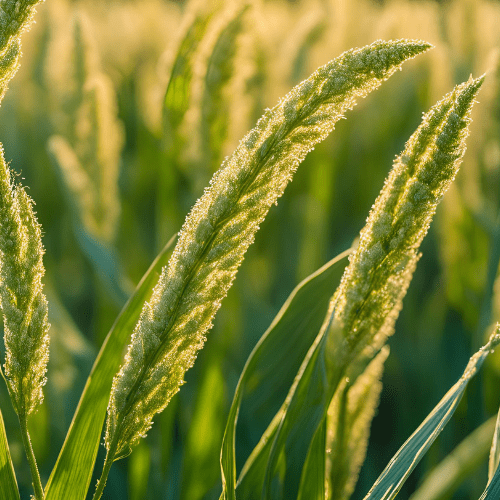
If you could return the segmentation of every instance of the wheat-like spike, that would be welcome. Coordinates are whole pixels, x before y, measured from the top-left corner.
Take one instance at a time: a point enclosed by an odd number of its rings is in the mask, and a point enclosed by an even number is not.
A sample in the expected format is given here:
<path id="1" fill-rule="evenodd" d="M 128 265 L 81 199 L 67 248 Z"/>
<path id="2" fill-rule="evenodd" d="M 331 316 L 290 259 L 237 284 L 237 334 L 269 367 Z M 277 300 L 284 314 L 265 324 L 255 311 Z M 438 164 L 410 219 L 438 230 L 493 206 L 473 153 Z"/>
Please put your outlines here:
<path id="1" fill-rule="evenodd" d="M 61 134 L 50 138 L 48 148 L 56 165 L 59 169 L 66 186 L 73 195 L 72 202 L 80 219 L 88 232 L 99 239 L 108 242 L 112 240 L 115 234 L 120 211 L 118 184 L 120 156 L 124 141 L 123 127 L 117 116 L 116 98 L 112 82 L 100 71 L 97 51 L 92 42 L 92 31 L 90 23 L 83 13 L 79 12 L 72 25 L 71 63 L 65 73 L 56 84 L 62 87 L 56 106 L 64 112 L 57 115 L 60 122 L 56 125 Z M 63 37 L 60 43 L 68 43 Z"/>
<path id="2" fill-rule="evenodd" d="M 337 333 L 339 324 L 345 343 L 350 347 L 345 351 L 352 352 L 372 342 L 379 344 L 391 334 L 419 255 L 418 248 L 428 229 L 438 203 L 456 175 L 466 148 L 465 144 L 472 105 L 485 76 L 460 84 L 434 106 L 424 116 L 421 124 L 407 142 L 404 151 L 396 160 L 384 187 L 372 208 L 365 227 L 361 232 L 359 245 L 355 253 L 350 256 L 350 261 L 336 294 L 338 300 L 335 311 Z"/>
<path id="3" fill-rule="evenodd" d="M 234 60 L 238 46 L 238 37 L 242 33 L 244 25 L 244 16 L 250 4 L 243 4 L 233 17 L 230 17 L 218 37 L 208 63 L 207 71 L 205 77 L 205 85 L 202 106 L 201 132 L 200 134 L 204 156 L 211 166 L 217 167 L 222 159 L 222 151 L 229 127 L 229 109 L 227 87 L 233 76 L 234 70 Z"/>
<path id="4" fill-rule="evenodd" d="M 30 414 L 43 399 L 42 388 L 46 380 L 45 376 L 48 359 L 49 338 L 47 333 L 49 328 L 47 317 L 47 302 L 42 290 L 41 279 L 44 273 L 42 258 L 44 251 L 41 241 L 41 230 L 33 211 L 32 201 L 20 185 L 13 186 L 10 175 L 3 156 L 3 149 L 0 149 L 0 292 L 0 300 L 4 323 L 4 337 L 6 352 L 5 367 L 5 376 L 14 407 L 19 416 Z"/>
<path id="5" fill-rule="evenodd" d="M 0 4 L 0 103 L 3 99 L 9 82 L 18 70 L 20 62 L 21 48 L 20 37 L 23 31 L 27 30 L 32 22 L 35 11 L 35 6 L 43 0 L 3 0 Z"/>
<path id="6" fill-rule="evenodd" d="M 193 365 L 198 350 L 204 345 L 206 331 L 211 327 L 213 318 L 232 283 L 246 251 L 270 207 L 282 194 L 298 165 L 310 150 L 333 130 L 336 122 L 355 105 L 356 98 L 365 96 L 401 67 L 401 63 L 430 48 L 429 43 L 401 40 L 388 42 L 379 41 L 360 49 L 350 50 L 322 67 L 293 89 L 273 108 L 266 111 L 253 130 L 242 139 L 232 156 L 226 159 L 186 219 L 169 265 L 164 268 L 150 300 L 144 307 L 133 334 L 124 364 L 114 379 L 108 410 L 105 443 L 108 450 L 107 461 L 123 456 L 150 428 L 154 414 L 163 410 L 182 384 L 185 371 Z"/>

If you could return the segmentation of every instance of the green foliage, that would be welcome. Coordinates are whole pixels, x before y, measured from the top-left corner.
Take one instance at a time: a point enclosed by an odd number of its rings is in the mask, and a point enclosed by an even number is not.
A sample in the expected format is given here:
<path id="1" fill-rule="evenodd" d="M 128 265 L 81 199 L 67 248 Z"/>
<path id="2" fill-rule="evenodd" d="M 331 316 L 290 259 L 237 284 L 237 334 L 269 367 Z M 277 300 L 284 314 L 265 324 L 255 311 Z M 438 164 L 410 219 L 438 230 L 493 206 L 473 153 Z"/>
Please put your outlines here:
<path id="1" fill-rule="evenodd" d="M 0 7 L 0 96 L 10 84 L 0 124 L 6 147 L 0 159 L 0 303 L 4 320 L 4 385 L 0 390 L 0 497 L 19 499 L 32 494 L 36 500 L 85 499 L 120 498 L 317 500 L 359 498 L 380 499 L 416 491 L 414 498 L 461 494 L 471 498 L 498 498 L 498 426 L 490 416 L 498 410 L 499 357 L 490 353 L 499 341 L 498 329 L 471 359 L 463 375 L 426 418 L 429 408 L 459 376 L 471 347 L 479 348 L 498 315 L 500 244 L 498 224 L 500 150 L 498 118 L 499 60 L 494 50 L 500 7 L 485 0 L 453 0 L 444 5 L 403 0 L 376 6 L 369 0 L 306 2 L 203 2 L 52 0 L 43 6 L 32 33 L 23 36 L 23 71 L 9 84 L 20 63 L 20 35 L 31 25 L 36 1 L 3 1 Z M 384 178 L 391 157 L 415 128 L 419 113 L 455 84 L 490 68 L 488 79 L 471 77 L 432 107 L 395 161 L 357 242 L 351 242 Z M 430 39 L 437 49 L 410 65 L 342 124 L 345 112 L 400 69 L 403 62 L 432 47 L 419 39 Z M 429 227 L 439 202 L 454 180 L 464 154 L 474 100 L 481 85 L 481 101 L 464 167 L 436 215 L 438 232 Z M 22 169 L 45 231 L 36 220 L 32 200 L 14 178 Z M 270 211 L 292 178 L 296 179 L 277 209 Z M 164 245 L 194 202 L 180 232 Z M 51 324 L 51 362 L 47 365 L 49 319 Z M 493 433 L 487 482 L 485 457 Z M 391 461 L 389 455 L 417 428 Z M 140 280 L 158 249 L 162 250 Z M 102 468 L 95 492 L 91 486 Z M 474 384 L 468 383 L 484 364 Z"/>
<path id="2" fill-rule="evenodd" d="M 0 493 L 5 500 L 20 500 L 19 492 L 16 479 L 6 435 L 2 413 L 0 412 Z"/>
<path id="3" fill-rule="evenodd" d="M 500 324 L 497 324 L 496 330 L 491 336 L 487 344 L 480 349 L 470 360 L 460 379 L 447 393 L 419 427 L 410 437 L 398 451 L 377 480 L 370 491 L 366 496 L 364 500 L 371 500 L 383 498 L 389 500 L 395 498 L 404 482 L 454 413 L 469 381 L 477 372 L 490 352 L 500 343 Z"/>
<path id="4" fill-rule="evenodd" d="M 331 261 L 301 283 L 295 288 L 268 329 L 250 355 L 241 375 L 230 410 L 221 451 L 221 462 L 223 478 L 223 494 L 221 498 L 234 498 L 236 483 L 235 441 L 237 420 L 241 405 L 246 402 L 246 409 L 250 414 L 261 415 L 266 412 L 270 418 L 279 408 L 285 399 L 288 390 L 322 323 L 322 313 L 327 307 L 332 284 L 339 280 L 345 258 L 351 251 L 349 250 Z M 245 485 L 239 485 L 238 498 L 249 498 L 255 490 L 253 484 L 265 471 L 265 461 L 261 470 L 256 466 L 253 475 L 246 481 L 253 485 L 245 489 Z M 272 377 L 273 381 L 272 385 L 267 382 Z"/>
<path id="5" fill-rule="evenodd" d="M 45 499 L 72 498 L 83 498 L 89 487 L 100 441 L 113 375 L 119 367 L 122 359 L 122 348 L 126 343 L 131 329 L 137 322 L 141 307 L 151 294 L 151 289 L 161 270 L 170 256 L 173 238 L 153 262 L 113 325 L 97 357 L 75 413 L 67 436 L 45 489 Z M 68 469 L 67 463 L 77 464 Z"/>
<path id="6" fill-rule="evenodd" d="M 413 500 L 436 500 L 454 492 L 459 486 L 467 475 L 477 469 L 478 465 L 484 462 L 489 448 L 491 444 L 491 438 L 495 424 L 495 417 L 492 417 L 484 423 L 470 434 L 434 468 L 417 490 L 410 498 Z"/>
<path id="7" fill-rule="evenodd" d="M 385 185 L 373 207 L 365 227 L 361 232 L 359 246 L 351 257 L 341 283 L 330 302 L 326 318 L 301 366 L 285 401 L 242 470 L 239 485 L 243 498 L 249 498 L 262 489 L 264 498 L 282 498 L 301 494 L 311 475 L 308 471 L 306 458 L 324 430 L 328 407 L 343 377 L 352 370 L 351 363 L 358 357 L 370 356 L 383 345 L 393 329 L 418 259 L 418 249 L 427 231 L 438 202 L 455 176 L 464 151 L 470 110 L 475 96 L 483 80 L 479 78 L 460 85 L 425 115 L 421 125 L 409 140 L 403 153 L 396 161 Z M 296 470 L 303 471 L 300 479 Z"/>

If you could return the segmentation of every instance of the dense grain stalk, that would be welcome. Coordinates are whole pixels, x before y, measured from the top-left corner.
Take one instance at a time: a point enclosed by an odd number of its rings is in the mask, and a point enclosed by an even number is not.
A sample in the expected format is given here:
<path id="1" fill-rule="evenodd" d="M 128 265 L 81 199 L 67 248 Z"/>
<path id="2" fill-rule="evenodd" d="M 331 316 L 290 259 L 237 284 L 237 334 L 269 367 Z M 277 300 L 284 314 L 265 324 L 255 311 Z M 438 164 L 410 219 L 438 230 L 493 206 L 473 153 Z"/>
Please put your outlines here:
<path id="1" fill-rule="evenodd" d="M 4 339 L 6 352 L 4 375 L 12 402 L 18 416 L 22 432 L 22 436 L 32 473 L 37 499 L 41 499 L 41 485 L 27 427 L 27 418 L 43 400 L 42 389 L 46 381 L 46 373 L 49 354 L 48 319 L 47 302 L 42 290 L 41 279 L 44 273 L 42 258 L 44 252 L 41 241 L 41 230 L 33 211 L 32 201 L 20 185 L 14 186 L 1 149 L 0 157 L 0 301 L 4 324 Z"/>
<path id="2" fill-rule="evenodd" d="M 437 205 L 455 177 L 466 149 L 465 145 L 472 106 L 484 76 L 459 85 L 426 113 L 420 126 L 407 142 L 405 149 L 397 159 L 381 193 L 373 205 L 365 227 L 361 232 L 359 246 L 351 257 L 337 294 L 338 300 L 335 311 L 336 329 L 341 328 L 348 351 L 353 352 L 373 341 L 381 341 L 392 333 L 405 294 L 420 255 L 418 250 L 421 242 L 428 230 Z"/>
<path id="3" fill-rule="evenodd" d="M 163 410 L 182 384 L 185 371 L 193 365 L 197 352 L 205 343 L 205 334 L 212 325 L 212 320 L 233 281 L 247 249 L 254 240 L 254 236 L 270 207 L 283 193 L 298 165 L 310 150 L 333 130 L 336 122 L 356 104 L 356 98 L 365 96 L 401 67 L 401 63 L 428 49 L 430 45 L 423 42 L 402 40 L 393 42 L 376 42 L 364 48 L 348 51 L 319 69 L 295 88 L 272 109 L 267 110 L 254 129 L 243 138 L 232 156 L 226 159 L 186 219 L 173 255 L 160 277 L 150 301 L 146 303 L 134 332 L 124 363 L 114 380 L 108 411 L 105 442 L 108 452 L 102 477 L 94 498 L 99 498 L 112 461 L 126 455 L 151 426 L 154 414 Z"/>

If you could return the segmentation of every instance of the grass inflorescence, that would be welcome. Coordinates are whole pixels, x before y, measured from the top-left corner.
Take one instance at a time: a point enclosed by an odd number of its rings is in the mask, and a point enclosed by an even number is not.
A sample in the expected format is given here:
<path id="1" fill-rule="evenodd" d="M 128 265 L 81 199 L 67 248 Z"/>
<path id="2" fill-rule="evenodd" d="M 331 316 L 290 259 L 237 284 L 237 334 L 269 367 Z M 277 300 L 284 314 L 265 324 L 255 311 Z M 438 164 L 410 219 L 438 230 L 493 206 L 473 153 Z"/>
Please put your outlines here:
<path id="1" fill-rule="evenodd" d="M 471 114 L 479 89 L 494 113 L 498 90 L 484 76 L 467 79 L 466 64 L 452 68 L 439 37 L 448 35 L 447 46 L 453 47 L 454 35 L 446 31 L 466 23 L 454 5 L 465 5 L 485 26 L 500 13 L 480 2 L 482 10 L 466 0 L 457 0 L 446 13 L 435 7 L 449 21 L 433 32 L 433 12 L 406 0 L 379 8 L 357 0 L 347 8 L 335 0 L 296 6 L 246 1 L 191 2 L 114 2 L 110 4 L 54 0 L 41 7 L 40 30 L 33 30 L 35 45 L 25 33 L 32 25 L 38 0 L 0 1 L 0 101 L 21 63 L 21 36 L 30 53 L 4 108 L 6 146 L 20 157 L 10 164 L 0 147 L 0 310 L 2 311 L 5 359 L 1 371 L 7 391 L 0 393 L 0 498 L 16 500 L 31 493 L 36 500 L 101 498 L 106 487 L 110 498 L 206 498 L 208 500 L 347 499 L 366 491 L 366 500 L 394 499 L 455 411 L 470 381 L 490 356 L 494 362 L 483 367 L 488 382 L 469 402 L 478 415 L 476 428 L 420 487 L 414 498 L 451 494 L 459 487 L 459 476 L 484 463 L 491 443 L 488 484 L 482 485 L 482 500 L 496 499 L 500 485 L 494 354 L 500 340 L 499 324 L 485 342 L 498 309 L 499 232 L 495 228 L 495 174 L 500 158 L 494 117 L 478 141 L 485 154 L 477 154 L 456 180 L 471 126 Z M 404 429 L 416 428 L 392 459 L 383 455 L 384 469 L 369 449 L 370 428 L 378 429 L 377 408 L 384 410 L 383 376 L 390 378 L 405 348 L 415 349 L 409 368 L 417 370 L 422 329 L 449 348 L 448 300 L 467 325 L 475 324 L 476 349 L 459 380 L 443 396 L 435 380 L 449 377 L 446 359 L 455 357 L 453 376 L 462 372 L 466 357 L 429 354 L 423 384 L 432 376 L 433 410 L 416 403 Z M 450 251 L 451 243 L 444 244 L 445 294 L 434 284 L 425 300 L 400 313 L 418 264 L 428 275 L 428 263 L 443 234 L 466 242 Z M 243 328 L 259 328 L 274 316 L 287 285 L 295 283 L 293 262 L 297 262 L 299 282 L 248 357 L 229 407 L 229 397 L 250 342 Z M 363 200 L 380 183 L 394 144 L 409 138 L 394 163 L 355 243 L 355 226 L 363 221 Z M 12 416 L 16 417 L 32 481 L 20 468 Z M 445 193 L 452 189 L 438 223 L 441 231 L 422 243 Z M 436 49 L 386 84 L 404 63 L 434 47 L 419 38 L 437 39 Z M 16 165 L 32 180 L 40 211 L 16 177 Z M 350 114 L 346 127 L 337 126 L 359 100 L 384 85 L 357 115 Z M 460 457 L 460 471 L 444 479 L 441 472 L 454 457 Z M 425 113 L 417 129 L 413 120 L 420 109 L 454 88 Z M 404 20 L 414 15 L 426 21 L 414 40 L 413 26 Z M 478 53 L 470 36 L 462 51 L 471 63 Z M 461 250 L 470 252 L 461 269 L 449 274 Z M 268 217 L 294 177 L 301 179 Z M 370 27 L 373 15 L 386 15 L 377 31 Z M 127 487 L 113 475 L 128 467 Z M 102 472 L 93 491 L 96 460 Z M 54 324 L 49 365 L 49 321 Z M 163 247 L 141 280 L 146 263 Z M 253 244 L 254 254 L 242 268 L 246 253 Z M 498 56 L 488 58 L 497 75 Z M 401 332 L 390 340 L 400 316 Z M 484 277 L 478 270 L 489 253 Z M 367 456 L 373 463 L 371 470 L 362 467 Z M 92 368 L 93 347 L 101 346 Z M 336 221 L 349 220 L 337 233 Z M 479 436 L 473 453 L 470 436 Z M 165 247 L 170 232 L 181 228 Z"/>

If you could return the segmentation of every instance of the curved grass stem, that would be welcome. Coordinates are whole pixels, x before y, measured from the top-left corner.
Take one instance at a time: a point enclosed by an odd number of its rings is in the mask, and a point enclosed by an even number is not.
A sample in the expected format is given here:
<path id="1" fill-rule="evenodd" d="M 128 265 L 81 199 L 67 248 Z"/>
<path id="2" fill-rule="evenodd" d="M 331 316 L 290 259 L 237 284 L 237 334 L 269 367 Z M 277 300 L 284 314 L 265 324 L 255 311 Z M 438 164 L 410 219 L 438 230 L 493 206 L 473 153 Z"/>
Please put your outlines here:
<path id="1" fill-rule="evenodd" d="M 96 485 L 96 490 L 91 500 L 99 500 L 103 493 L 111 467 L 114 461 L 114 458 L 118 444 L 118 440 L 114 440 L 111 444 L 106 456 L 101 475 Z"/>
<path id="2" fill-rule="evenodd" d="M 23 413 L 18 416 L 20 425 L 23 444 L 29 465 L 32 478 L 32 483 L 36 500 L 43 500 L 44 496 L 43 489 L 35 457 L 27 424 L 26 414 Z"/>

